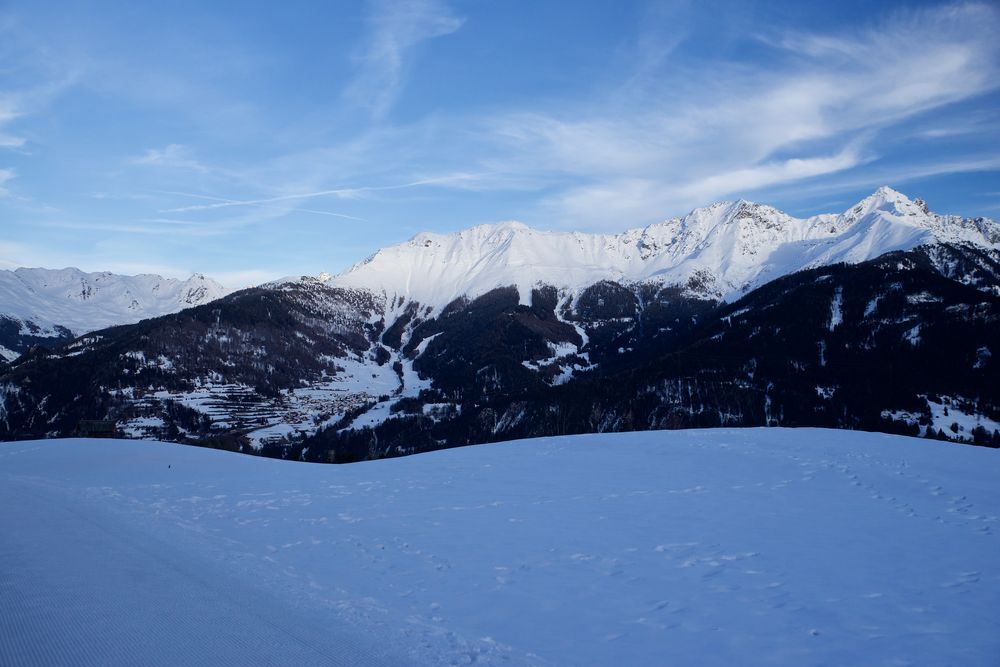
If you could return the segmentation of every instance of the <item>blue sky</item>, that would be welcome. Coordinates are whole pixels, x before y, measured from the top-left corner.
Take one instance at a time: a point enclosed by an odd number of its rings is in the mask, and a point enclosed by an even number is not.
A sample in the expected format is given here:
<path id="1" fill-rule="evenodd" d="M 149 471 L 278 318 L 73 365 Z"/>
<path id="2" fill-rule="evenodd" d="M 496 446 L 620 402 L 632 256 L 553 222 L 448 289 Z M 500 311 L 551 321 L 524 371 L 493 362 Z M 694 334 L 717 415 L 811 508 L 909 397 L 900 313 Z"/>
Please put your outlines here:
<path id="1" fill-rule="evenodd" d="M 18 2 L 0 3 L 0 269 L 25 265 L 181 276 L 200 270 L 234 287 L 284 275 L 336 272 L 378 249 L 424 230 L 445 231 L 513 218 L 539 228 L 614 232 L 662 220 L 711 202 L 742 197 L 769 203 L 796 215 L 842 211 L 883 183 L 924 199 L 938 212 L 998 217 L 1000 205 L 1000 10 L 996 4 L 894 2 L 521 2 L 498 0 L 379 2 L 204 3 Z"/>

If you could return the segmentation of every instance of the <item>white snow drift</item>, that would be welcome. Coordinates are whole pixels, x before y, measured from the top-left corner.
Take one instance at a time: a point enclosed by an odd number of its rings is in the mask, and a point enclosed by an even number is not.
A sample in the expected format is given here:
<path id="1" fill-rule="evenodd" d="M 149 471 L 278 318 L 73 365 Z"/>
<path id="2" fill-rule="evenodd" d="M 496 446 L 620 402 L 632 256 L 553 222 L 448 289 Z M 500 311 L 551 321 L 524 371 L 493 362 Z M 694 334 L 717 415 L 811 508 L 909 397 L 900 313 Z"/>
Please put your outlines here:
<path id="1" fill-rule="evenodd" d="M 1000 489 L 1000 451 L 847 431 L 754 429 L 656 432 L 551 438 L 475 447 L 347 466 L 326 466 L 269 460 L 156 442 L 68 440 L 0 443 L 0 664 L 414 664 L 622 665 L 997 664 L 1000 642 L 995 621 L 1000 604 Z"/>

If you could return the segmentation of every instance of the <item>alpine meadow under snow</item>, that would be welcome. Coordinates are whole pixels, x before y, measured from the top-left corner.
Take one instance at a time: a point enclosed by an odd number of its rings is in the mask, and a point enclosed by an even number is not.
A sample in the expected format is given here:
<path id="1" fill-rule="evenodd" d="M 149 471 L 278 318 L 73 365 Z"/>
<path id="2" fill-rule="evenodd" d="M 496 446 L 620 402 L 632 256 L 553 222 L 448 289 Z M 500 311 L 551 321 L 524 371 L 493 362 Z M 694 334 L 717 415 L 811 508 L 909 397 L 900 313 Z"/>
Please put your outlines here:
<path id="1" fill-rule="evenodd" d="M 887 435 L 813 429 L 745 429 L 676 431 L 549 438 L 473 447 L 348 466 L 308 465 L 155 442 L 74 439 L 6 443 L 0 450 L 0 665 L 472 664 L 563 665 L 996 665 L 1000 659 L 996 614 L 1000 600 L 1000 496 L 998 451 Z"/>

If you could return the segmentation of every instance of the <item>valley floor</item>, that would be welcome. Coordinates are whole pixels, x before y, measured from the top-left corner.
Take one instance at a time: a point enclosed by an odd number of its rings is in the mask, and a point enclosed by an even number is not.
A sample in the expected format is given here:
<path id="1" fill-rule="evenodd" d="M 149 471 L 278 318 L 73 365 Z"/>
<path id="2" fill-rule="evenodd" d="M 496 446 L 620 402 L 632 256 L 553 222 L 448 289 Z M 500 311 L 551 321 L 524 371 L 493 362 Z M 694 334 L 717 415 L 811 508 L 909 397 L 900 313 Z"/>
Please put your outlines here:
<path id="1" fill-rule="evenodd" d="M 1000 567 L 1000 451 L 877 434 L 811 429 L 748 429 L 633 433 L 551 438 L 474 447 L 346 466 L 300 464 L 148 441 L 64 440 L 0 443 L 0 664 L 35 665 L 68 664 L 463 664 L 622 665 L 1000 664 Z"/>

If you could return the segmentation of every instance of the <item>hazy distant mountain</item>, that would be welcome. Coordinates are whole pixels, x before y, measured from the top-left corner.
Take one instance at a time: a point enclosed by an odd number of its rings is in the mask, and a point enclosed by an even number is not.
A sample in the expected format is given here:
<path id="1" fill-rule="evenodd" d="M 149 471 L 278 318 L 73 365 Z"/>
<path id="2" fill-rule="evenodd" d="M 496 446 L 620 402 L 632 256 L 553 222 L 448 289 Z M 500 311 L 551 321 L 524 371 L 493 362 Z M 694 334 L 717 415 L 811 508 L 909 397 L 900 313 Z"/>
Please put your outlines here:
<path id="1" fill-rule="evenodd" d="M 131 323 L 206 303 L 227 294 L 229 290 L 201 274 L 196 274 L 184 281 L 147 274 L 133 276 L 119 275 L 107 272 L 86 273 L 74 268 L 57 270 L 37 268 L 20 268 L 0 271 L 0 356 L 12 360 L 33 344 L 50 344 L 55 340 L 72 338 L 87 332 L 115 325 Z"/>

